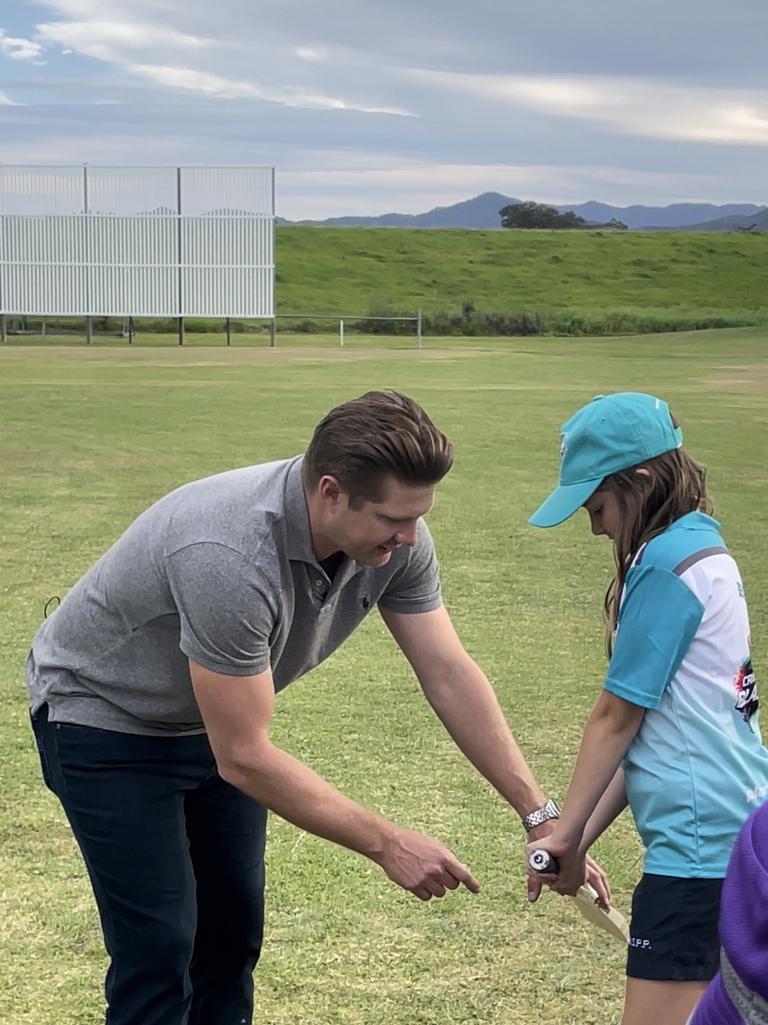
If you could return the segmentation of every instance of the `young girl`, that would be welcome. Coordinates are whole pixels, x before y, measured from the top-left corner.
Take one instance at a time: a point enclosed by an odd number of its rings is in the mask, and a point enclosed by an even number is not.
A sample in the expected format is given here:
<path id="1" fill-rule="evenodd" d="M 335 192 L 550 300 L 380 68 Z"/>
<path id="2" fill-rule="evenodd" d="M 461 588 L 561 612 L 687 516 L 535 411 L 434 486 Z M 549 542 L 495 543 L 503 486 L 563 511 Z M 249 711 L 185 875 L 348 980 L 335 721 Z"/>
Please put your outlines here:
<path id="1" fill-rule="evenodd" d="M 646 850 L 643 875 L 634 893 L 623 1025 L 683 1025 L 719 962 L 718 915 L 721 889 L 732 844 L 748 815 L 768 796 L 768 754 L 760 739 L 746 602 L 740 574 L 711 516 L 704 471 L 682 449 L 682 433 L 664 401 L 639 392 L 599 396 L 576 413 L 562 428 L 560 484 L 529 521 L 543 527 L 558 525 L 584 505 L 594 533 L 613 540 L 617 570 L 605 597 L 610 661 L 602 692 L 589 718 L 560 820 L 553 833 L 532 845 L 558 858 L 560 874 L 541 877 L 559 892 L 574 892 L 584 878 L 584 856 L 589 847 L 628 802 Z"/>

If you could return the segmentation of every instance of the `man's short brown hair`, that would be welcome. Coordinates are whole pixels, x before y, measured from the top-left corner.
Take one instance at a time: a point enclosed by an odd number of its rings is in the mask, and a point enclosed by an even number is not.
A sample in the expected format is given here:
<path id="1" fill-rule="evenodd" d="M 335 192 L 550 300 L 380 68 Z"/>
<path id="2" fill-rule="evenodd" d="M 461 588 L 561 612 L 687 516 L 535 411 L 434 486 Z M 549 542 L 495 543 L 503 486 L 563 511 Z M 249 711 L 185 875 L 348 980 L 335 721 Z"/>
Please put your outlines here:
<path id="1" fill-rule="evenodd" d="M 317 426 L 305 456 L 304 471 L 306 484 L 312 488 L 325 475 L 332 475 L 351 499 L 380 500 L 385 479 L 390 476 L 401 483 L 416 486 L 433 486 L 446 475 L 453 463 L 453 446 L 443 433 L 437 429 L 423 409 L 412 399 L 395 391 L 371 391 L 331 410 Z"/>

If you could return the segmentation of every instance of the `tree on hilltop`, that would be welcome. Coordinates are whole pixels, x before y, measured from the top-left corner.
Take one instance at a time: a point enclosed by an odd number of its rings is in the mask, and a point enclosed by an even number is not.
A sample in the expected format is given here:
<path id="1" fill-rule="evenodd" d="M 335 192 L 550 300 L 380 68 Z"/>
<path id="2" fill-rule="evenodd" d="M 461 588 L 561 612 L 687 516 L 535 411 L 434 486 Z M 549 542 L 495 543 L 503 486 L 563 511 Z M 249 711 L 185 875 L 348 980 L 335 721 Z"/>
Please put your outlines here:
<path id="1" fill-rule="evenodd" d="M 588 227 L 587 221 L 571 211 L 561 212 L 553 207 L 529 201 L 504 206 L 499 212 L 503 228 L 552 229 L 578 229 Z"/>

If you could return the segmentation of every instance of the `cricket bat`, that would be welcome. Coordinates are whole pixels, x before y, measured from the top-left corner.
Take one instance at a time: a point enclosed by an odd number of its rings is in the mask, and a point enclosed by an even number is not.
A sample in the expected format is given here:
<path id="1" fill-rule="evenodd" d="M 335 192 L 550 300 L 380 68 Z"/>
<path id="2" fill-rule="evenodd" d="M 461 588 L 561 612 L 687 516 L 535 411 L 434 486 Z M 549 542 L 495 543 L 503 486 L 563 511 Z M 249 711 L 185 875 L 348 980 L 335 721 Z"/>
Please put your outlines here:
<path id="1" fill-rule="evenodd" d="M 604 908 L 597 903 L 597 893 L 591 885 L 583 884 L 573 898 L 583 916 L 593 924 L 624 944 L 629 943 L 629 927 L 623 915 L 614 907 Z M 560 870 L 556 859 L 546 851 L 538 849 L 531 852 L 528 858 L 529 865 L 536 872 L 556 874 Z"/>

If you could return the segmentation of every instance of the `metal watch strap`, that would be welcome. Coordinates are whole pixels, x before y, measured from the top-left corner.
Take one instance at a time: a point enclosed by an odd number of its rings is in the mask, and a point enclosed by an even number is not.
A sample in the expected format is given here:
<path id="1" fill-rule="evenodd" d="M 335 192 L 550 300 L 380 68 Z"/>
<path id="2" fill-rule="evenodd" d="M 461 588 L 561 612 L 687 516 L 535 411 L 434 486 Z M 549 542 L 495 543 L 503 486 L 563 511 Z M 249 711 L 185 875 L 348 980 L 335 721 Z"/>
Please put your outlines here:
<path id="1" fill-rule="evenodd" d="M 522 819 L 524 829 L 528 832 L 547 821 L 560 817 L 560 809 L 557 803 L 553 799 L 549 799 L 543 806 L 533 811 Z"/>

